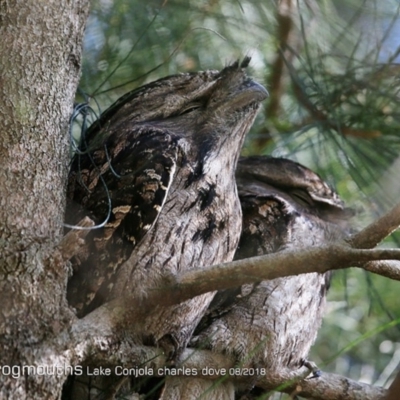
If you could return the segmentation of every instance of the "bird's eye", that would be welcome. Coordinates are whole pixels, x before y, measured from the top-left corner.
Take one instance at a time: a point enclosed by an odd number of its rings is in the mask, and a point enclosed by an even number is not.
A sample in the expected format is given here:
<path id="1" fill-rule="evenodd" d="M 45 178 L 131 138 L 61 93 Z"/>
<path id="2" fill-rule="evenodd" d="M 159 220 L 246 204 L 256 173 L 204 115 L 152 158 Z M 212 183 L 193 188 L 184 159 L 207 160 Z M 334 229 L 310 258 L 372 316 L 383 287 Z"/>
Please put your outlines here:
<path id="1" fill-rule="evenodd" d="M 293 189 L 295 190 L 291 190 L 288 192 L 291 196 L 292 197 L 301 204 L 305 205 L 306 206 L 315 206 L 315 204 L 310 195 L 304 190 L 299 190 Z"/>
<path id="2" fill-rule="evenodd" d="M 191 112 L 200 108 L 201 106 L 201 104 L 199 103 L 191 103 L 193 104 L 189 104 L 180 111 L 179 115 L 187 114 Z"/>

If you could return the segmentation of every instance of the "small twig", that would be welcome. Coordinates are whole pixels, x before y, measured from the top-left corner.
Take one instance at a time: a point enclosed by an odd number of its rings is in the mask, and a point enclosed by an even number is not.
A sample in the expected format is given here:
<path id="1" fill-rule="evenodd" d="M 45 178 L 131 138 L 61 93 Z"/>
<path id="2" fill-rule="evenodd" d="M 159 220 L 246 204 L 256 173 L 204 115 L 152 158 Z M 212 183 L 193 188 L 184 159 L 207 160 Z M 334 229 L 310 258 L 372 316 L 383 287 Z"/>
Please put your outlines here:
<path id="1" fill-rule="evenodd" d="M 362 248 L 366 249 L 375 247 L 379 243 L 388 236 L 400 226 L 400 204 L 398 204 L 384 215 L 378 219 L 373 222 L 361 231 L 351 237 L 347 241 L 351 247 L 360 249 Z"/>
<path id="2" fill-rule="evenodd" d="M 79 250 L 84 244 L 84 239 L 91 230 L 75 230 L 73 229 L 66 234 L 60 242 L 57 247 L 57 249 L 61 254 L 63 260 L 67 261 L 73 257 Z M 89 217 L 85 217 L 76 225 L 82 227 L 91 227 L 95 225 L 93 219 L 92 221 Z"/>
<path id="3" fill-rule="evenodd" d="M 297 126 L 295 130 L 299 130 L 304 127 L 317 122 L 320 124 L 322 123 L 333 130 L 338 131 L 344 136 L 349 136 L 366 139 L 370 139 L 380 137 L 382 136 L 382 132 L 375 129 L 370 130 L 351 127 L 340 123 L 339 129 L 337 121 L 332 121 L 329 116 L 327 111 L 323 109 L 318 109 L 316 105 L 311 101 L 308 95 L 307 95 L 294 67 L 285 56 L 283 52 L 280 53 L 284 61 L 286 66 L 289 70 L 293 89 L 293 93 L 301 106 L 309 112 L 309 117 L 304 118 Z"/>
<path id="4" fill-rule="evenodd" d="M 297 394 L 303 398 L 309 398 L 315 400 L 343 399 L 350 400 L 384 400 L 387 393 L 387 390 L 381 387 L 374 386 L 364 383 L 354 381 L 346 377 L 334 374 L 327 373 L 323 373 L 318 379 L 307 379 L 297 383 Z"/>
<path id="5" fill-rule="evenodd" d="M 395 280 L 400 281 L 400 261 L 396 260 L 380 260 L 378 261 L 371 261 L 364 264 L 362 268 L 370 272 Z"/>
<path id="6" fill-rule="evenodd" d="M 374 247 L 388 236 L 400 226 L 400 204 L 398 204 L 387 213 L 380 218 L 374 221 L 361 231 L 355 234 L 346 240 L 353 248 L 363 248 L 365 249 Z M 395 280 L 400 280 L 400 262 L 395 260 L 380 260 L 376 261 L 370 261 L 364 264 L 357 263 L 355 266 L 360 267 L 366 270 L 386 277 Z"/>

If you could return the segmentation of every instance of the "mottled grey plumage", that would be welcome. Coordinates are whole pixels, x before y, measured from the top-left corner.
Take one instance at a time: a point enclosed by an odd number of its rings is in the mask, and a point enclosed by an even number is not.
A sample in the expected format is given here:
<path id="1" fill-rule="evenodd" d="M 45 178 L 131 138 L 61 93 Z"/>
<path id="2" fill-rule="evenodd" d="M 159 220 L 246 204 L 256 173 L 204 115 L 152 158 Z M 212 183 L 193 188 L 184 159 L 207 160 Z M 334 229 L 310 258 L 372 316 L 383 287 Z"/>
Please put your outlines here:
<path id="1" fill-rule="evenodd" d="M 265 368 L 268 373 L 298 368 L 306 357 L 319 329 L 324 308 L 326 292 L 329 284 L 329 274 L 312 273 L 261 282 L 235 289 L 218 292 L 196 331 L 192 345 L 209 348 L 219 352 L 233 354 L 244 367 Z M 239 160 L 237 172 L 237 184 L 243 212 L 243 233 L 234 259 L 242 259 L 289 249 L 298 249 L 322 244 L 333 239 L 338 239 L 344 235 L 344 225 L 348 214 L 337 194 L 324 183 L 319 176 L 303 166 L 288 160 L 265 157 L 249 157 Z M 200 380 L 195 380 L 192 392 L 190 379 L 177 379 L 165 387 L 163 399 L 194 399 L 211 384 L 203 379 L 203 389 Z M 202 398 L 207 399 L 234 399 L 234 389 L 232 383 L 223 383 Z"/>
<path id="2" fill-rule="evenodd" d="M 255 117 L 260 103 L 267 95 L 266 90 L 246 76 L 244 69 L 250 61 L 247 57 L 241 64 L 236 63 L 219 71 L 209 71 L 171 76 L 145 86 L 125 96 L 103 114 L 90 130 L 84 141 L 88 153 L 76 157 L 71 170 L 68 192 L 71 202 L 100 222 L 106 219 L 111 201 L 111 216 L 103 229 L 94 230 L 87 239 L 88 244 L 74 261 L 75 274 L 69 283 L 68 298 L 81 317 L 106 301 L 122 295 L 135 292 L 145 296 L 149 289 L 162 285 L 165 272 L 175 274 L 192 268 L 232 260 L 238 242 L 241 228 L 241 212 L 235 184 L 234 173 L 243 140 Z M 161 344 L 173 355 L 183 349 L 215 293 L 208 293 L 173 307 L 158 307 L 142 321 L 135 321 L 132 327 L 133 337 L 148 344 Z M 76 212 L 76 220 L 80 218 L 80 212 Z M 124 264 L 128 258 L 134 262 Z"/>

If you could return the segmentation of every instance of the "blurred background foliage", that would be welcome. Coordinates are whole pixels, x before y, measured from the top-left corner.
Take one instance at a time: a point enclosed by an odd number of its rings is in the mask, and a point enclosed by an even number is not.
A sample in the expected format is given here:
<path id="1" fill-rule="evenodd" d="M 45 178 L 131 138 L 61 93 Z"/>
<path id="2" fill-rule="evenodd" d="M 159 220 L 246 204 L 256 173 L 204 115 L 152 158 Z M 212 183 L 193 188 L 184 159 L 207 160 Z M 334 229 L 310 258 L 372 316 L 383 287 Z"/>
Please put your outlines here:
<path id="1" fill-rule="evenodd" d="M 94 0 L 86 32 L 83 70 L 77 102 L 88 101 L 94 111 L 92 119 L 123 94 L 147 82 L 175 73 L 208 69 L 218 69 L 238 58 L 248 55 L 252 57 L 251 74 L 268 88 L 271 96 L 265 103 L 243 149 L 243 154 L 266 154 L 291 158 L 315 170 L 332 185 L 356 212 L 352 224 L 357 230 L 392 206 L 400 199 L 400 111 L 399 107 L 400 73 L 400 1 L 358 0 L 230 0 L 150 0 L 146 2 L 135 0 Z M 400 331 L 399 284 L 359 270 L 348 270 L 335 274 L 329 297 L 328 312 L 311 356 L 324 370 L 339 373 L 356 380 L 383 385 L 389 384 L 400 362 Z M 384 245 L 398 246 L 398 238 L 393 235 Z"/>

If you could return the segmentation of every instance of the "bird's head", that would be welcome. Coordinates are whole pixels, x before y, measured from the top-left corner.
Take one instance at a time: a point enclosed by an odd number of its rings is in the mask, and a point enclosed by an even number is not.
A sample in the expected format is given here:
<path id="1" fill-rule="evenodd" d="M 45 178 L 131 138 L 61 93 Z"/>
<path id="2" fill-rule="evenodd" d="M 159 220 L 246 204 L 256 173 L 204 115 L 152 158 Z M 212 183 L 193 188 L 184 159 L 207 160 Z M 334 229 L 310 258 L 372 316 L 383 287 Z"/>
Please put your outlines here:
<path id="1" fill-rule="evenodd" d="M 182 121 L 185 126 L 189 122 L 198 125 L 206 125 L 210 122 L 218 124 L 219 118 L 223 124 L 237 123 L 237 120 L 250 119 L 249 126 L 259 107 L 260 102 L 269 95 L 264 87 L 250 79 L 246 74 L 245 70 L 250 61 L 250 57 L 245 57 L 242 62 L 237 61 L 219 71 L 212 70 L 174 75 L 152 82 L 124 95 L 107 110 L 103 113 L 99 120 L 94 123 L 87 136 L 89 140 L 93 133 L 98 130 L 112 125 L 114 129 L 118 126 L 127 126 L 133 123 L 138 124 L 152 122 L 165 124 L 176 123 L 177 119 Z M 250 114 L 250 118 L 245 118 Z"/>

